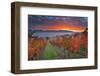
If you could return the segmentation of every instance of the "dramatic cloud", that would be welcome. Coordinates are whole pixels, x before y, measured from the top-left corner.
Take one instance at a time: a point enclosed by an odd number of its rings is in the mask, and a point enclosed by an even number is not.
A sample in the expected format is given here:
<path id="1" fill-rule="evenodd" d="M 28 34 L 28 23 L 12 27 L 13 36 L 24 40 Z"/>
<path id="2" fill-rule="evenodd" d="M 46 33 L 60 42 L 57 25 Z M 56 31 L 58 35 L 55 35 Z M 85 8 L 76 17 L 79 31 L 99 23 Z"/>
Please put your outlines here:
<path id="1" fill-rule="evenodd" d="M 65 16 L 51 16 L 37 15 L 29 15 L 28 18 L 28 28 L 34 30 L 66 30 L 77 31 L 82 32 L 87 28 L 88 22 L 88 18 L 86 17 L 79 17 Z"/>

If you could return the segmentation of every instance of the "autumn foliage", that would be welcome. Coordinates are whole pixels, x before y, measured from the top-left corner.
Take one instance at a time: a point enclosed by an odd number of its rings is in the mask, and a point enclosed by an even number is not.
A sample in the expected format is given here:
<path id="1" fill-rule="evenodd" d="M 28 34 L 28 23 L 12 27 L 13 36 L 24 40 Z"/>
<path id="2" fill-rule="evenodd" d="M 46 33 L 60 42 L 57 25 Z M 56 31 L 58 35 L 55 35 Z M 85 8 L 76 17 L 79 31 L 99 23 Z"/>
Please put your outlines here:
<path id="1" fill-rule="evenodd" d="M 40 54 L 42 49 L 44 49 L 47 43 L 47 41 L 41 38 L 31 38 L 30 40 L 29 38 L 28 47 L 28 58 L 31 59 L 38 58 Z"/>
<path id="2" fill-rule="evenodd" d="M 45 38 L 32 37 L 28 39 L 28 59 L 30 60 L 39 59 L 41 53 L 42 53 L 46 46 L 48 42 L 54 46 L 54 47 L 63 48 L 64 50 L 65 51 L 60 50 L 63 51 L 61 52 L 67 51 L 72 54 L 76 54 L 82 52 L 80 51 L 84 52 L 85 50 L 85 55 L 86 57 L 88 43 L 88 39 L 87 35 L 88 37 L 87 33 L 88 34 L 86 31 L 82 33 L 75 33 L 71 35 L 56 36 L 52 38 L 47 39 Z"/>
<path id="3" fill-rule="evenodd" d="M 73 53 L 79 53 L 80 51 L 81 46 L 82 48 L 86 48 L 87 50 L 87 46 L 88 42 L 86 41 L 88 41 L 87 34 L 83 33 L 81 34 L 75 34 L 71 36 L 65 36 L 59 37 L 55 40 L 52 40 L 50 41 L 52 45 L 59 47 L 59 48 L 62 47 L 66 50 Z"/>

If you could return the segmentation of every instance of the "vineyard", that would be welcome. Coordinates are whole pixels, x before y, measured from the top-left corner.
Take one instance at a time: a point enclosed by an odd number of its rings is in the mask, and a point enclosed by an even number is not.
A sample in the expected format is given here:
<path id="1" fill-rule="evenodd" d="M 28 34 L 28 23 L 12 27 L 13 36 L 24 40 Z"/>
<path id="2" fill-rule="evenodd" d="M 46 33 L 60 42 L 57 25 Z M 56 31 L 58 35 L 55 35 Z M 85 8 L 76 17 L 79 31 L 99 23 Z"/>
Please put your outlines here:
<path id="1" fill-rule="evenodd" d="M 75 33 L 77 34 L 69 35 L 57 36 L 50 38 L 44 38 L 34 37 L 30 37 L 28 40 L 28 60 L 43 60 L 58 59 L 66 59 L 81 58 L 86 58 L 88 54 L 88 48 L 87 50 L 88 46 L 87 48 L 88 44 L 88 41 L 87 32 L 84 32 L 80 34 Z"/>

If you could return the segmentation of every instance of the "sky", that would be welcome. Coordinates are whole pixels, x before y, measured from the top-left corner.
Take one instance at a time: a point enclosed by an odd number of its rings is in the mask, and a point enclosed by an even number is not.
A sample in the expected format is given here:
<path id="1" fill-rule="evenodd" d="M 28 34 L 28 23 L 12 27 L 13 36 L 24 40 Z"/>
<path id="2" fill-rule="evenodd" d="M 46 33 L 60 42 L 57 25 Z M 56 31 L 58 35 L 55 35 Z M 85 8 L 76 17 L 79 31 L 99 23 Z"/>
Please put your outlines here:
<path id="1" fill-rule="evenodd" d="M 83 32 L 88 26 L 88 18 L 86 17 L 80 17 L 66 16 L 55 16 L 41 15 L 28 15 L 28 29 L 31 30 L 29 29 L 34 30 L 67 30 L 74 31 Z"/>

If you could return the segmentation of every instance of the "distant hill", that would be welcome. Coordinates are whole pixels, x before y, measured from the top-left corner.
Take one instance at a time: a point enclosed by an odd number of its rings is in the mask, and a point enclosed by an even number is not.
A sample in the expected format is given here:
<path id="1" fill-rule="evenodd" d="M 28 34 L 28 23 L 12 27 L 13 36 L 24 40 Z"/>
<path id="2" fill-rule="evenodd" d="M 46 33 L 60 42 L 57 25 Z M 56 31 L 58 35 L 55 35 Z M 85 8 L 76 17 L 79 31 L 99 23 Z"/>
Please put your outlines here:
<path id="1" fill-rule="evenodd" d="M 33 30 L 33 32 L 72 32 L 74 31 L 64 30 Z"/>

